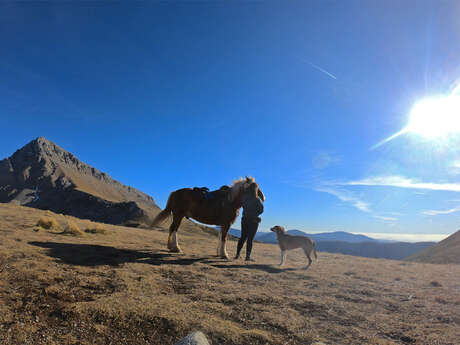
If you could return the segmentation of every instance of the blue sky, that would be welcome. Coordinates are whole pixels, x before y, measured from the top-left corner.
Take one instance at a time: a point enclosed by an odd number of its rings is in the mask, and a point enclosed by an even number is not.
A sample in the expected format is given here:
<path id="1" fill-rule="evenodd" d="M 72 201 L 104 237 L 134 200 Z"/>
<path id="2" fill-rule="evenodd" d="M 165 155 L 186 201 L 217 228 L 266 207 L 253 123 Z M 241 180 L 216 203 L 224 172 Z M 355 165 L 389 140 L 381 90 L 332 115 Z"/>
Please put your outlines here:
<path id="1" fill-rule="evenodd" d="M 77 155 L 82 160 L 126 184 L 134 186 L 152 195 L 162 208 L 170 191 L 187 186 L 207 186 L 217 188 L 240 176 L 254 175 L 267 197 L 261 230 L 277 224 L 312 232 L 342 230 L 353 232 L 389 234 L 451 234 L 460 227 L 460 136 L 456 133 L 434 139 L 408 132 L 372 150 L 374 145 L 406 127 L 413 104 L 422 98 L 450 94 L 460 80 L 460 3 L 456 1 L 414 1 L 220 2 L 155 2 L 111 4 L 107 2 L 0 4 L 0 124 L 2 129 L 0 157 L 7 157 L 35 137 L 44 136 Z"/>

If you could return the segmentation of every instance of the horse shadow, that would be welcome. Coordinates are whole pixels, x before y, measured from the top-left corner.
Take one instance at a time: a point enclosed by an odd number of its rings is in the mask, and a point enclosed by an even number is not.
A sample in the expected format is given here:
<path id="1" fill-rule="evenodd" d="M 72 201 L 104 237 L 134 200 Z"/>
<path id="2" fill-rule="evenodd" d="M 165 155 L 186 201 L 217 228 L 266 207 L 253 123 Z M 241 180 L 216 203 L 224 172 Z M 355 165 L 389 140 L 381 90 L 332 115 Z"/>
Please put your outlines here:
<path id="1" fill-rule="evenodd" d="M 86 244 L 48 242 L 32 241 L 27 244 L 47 249 L 47 255 L 56 259 L 61 263 L 71 265 L 93 267 L 105 265 L 115 267 L 119 266 L 125 263 L 138 263 L 149 264 L 154 266 L 167 265 L 181 265 L 185 266 L 194 264 L 199 262 L 217 268 L 222 268 L 227 269 L 238 268 L 257 270 L 261 270 L 270 273 L 280 273 L 300 270 L 296 268 L 279 268 L 271 265 L 259 264 L 234 264 L 230 261 L 226 261 L 216 257 L 202 257 L 196 258 L 184 257 L 180 254 L 167 252 L 168 251 L 152 253 L 150 250 L 142 250 L 122 249 L 110 246 Z"/>
<path id="2" fill-rule="evenodd" d="M 118 266 L 127 263 L 143 263 L 157 266 L 165 264 L 174 265 L 191 265 L 197 262 L 206 260 L 209 258 L 184 258 L 177 254 L 167 252 L 161 253 L 155 253 L 145 250 L 141 250 L 121 249 L 109 246 L 86 244 L 47 242 L 34 241 L 28 243 L 31 245 L 48 249 L 47 255 L 56 259 L 60 262 L 65 264 L 91 267 L 104 265 L 113 266 Z"/>

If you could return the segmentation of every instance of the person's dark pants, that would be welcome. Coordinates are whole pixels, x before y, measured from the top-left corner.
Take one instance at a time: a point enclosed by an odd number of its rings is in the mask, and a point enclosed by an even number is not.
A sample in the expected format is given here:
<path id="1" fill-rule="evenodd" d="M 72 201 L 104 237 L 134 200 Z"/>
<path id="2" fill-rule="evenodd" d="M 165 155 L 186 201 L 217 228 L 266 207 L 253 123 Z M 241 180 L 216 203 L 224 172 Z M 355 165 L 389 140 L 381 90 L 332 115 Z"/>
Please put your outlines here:
<path id="1" fill-rule="evenodd" d="M 259 226 L 260 218 L 251 218 L 253 219 L 242 218 L 241 225 L 241 237 L 238 242 L 237 248 L 237 252 L 236 257 L 239 257 L 240 253 L 245 242 L 247 241 L 246 250 L 246 260 L 249 260 L 251 253 L 253 244 L 253 240 L 255 236 Z"/>

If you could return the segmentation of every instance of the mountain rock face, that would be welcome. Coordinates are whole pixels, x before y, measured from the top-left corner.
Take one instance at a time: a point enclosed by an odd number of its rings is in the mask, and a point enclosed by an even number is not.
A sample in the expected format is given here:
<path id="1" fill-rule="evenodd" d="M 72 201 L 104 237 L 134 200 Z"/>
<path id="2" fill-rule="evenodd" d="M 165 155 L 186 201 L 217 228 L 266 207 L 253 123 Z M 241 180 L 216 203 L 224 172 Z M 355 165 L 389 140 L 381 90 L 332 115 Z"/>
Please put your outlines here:
<path id="1" fill-rule="evenodd" d="M 422 251 L 407 258 L 408 261 L 412 261 L 429 263 L 444 264 L 460 264 L 460 230 L 459 230 L 440 242 Z"/>
<path id="2" fill-rule="evenodd" d="M 0 203 L 12 203 L 42 209 L 48 209 L 55 212 L 106 223 L 132 226 L 147 225 L 159 210 L 152 197 L 145 194 L 136 189 L 124 185 L 102 172 L 83 163 L 70 153 L 43 137 L 39 137 L 17 151 L 10 157 L 0 161 Z"/>

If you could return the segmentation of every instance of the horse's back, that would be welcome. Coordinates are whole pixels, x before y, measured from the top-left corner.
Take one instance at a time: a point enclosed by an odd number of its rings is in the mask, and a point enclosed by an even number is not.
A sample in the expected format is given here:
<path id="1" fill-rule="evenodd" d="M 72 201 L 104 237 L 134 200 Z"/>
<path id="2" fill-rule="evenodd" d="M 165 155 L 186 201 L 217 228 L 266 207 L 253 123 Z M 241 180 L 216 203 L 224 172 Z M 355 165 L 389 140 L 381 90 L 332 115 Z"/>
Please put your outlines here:
<path id="1" fill-rule="evenodd" d="M 238 214 L 237 209 L 229 200 L 229 194 L 230 188 L 221 187 L 220 189 L 212 191 L 204 191 L 203 187 L 196 187 L 194 188 L 183 188 L 173 191 L 170 196 L 172 210 L 203 223 L 208 224 L 215 224 L 219 225 L 225 223 L 232 223 Z"/>

